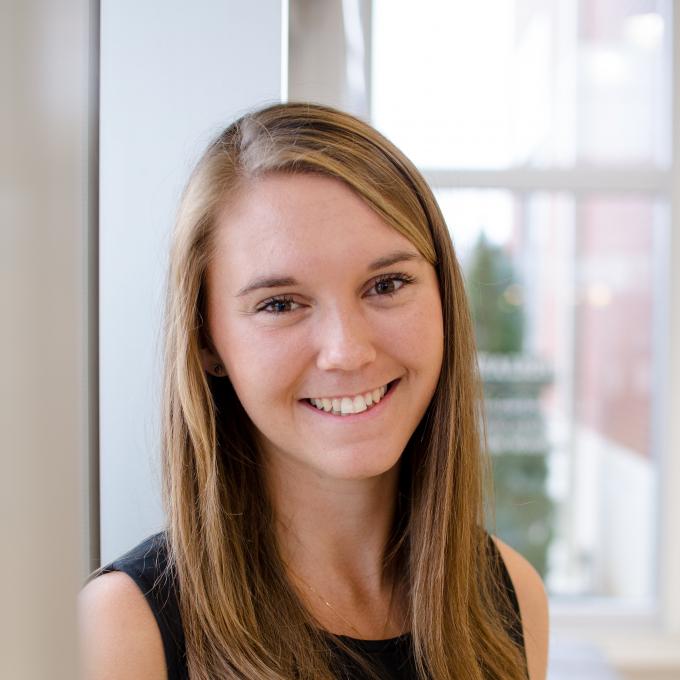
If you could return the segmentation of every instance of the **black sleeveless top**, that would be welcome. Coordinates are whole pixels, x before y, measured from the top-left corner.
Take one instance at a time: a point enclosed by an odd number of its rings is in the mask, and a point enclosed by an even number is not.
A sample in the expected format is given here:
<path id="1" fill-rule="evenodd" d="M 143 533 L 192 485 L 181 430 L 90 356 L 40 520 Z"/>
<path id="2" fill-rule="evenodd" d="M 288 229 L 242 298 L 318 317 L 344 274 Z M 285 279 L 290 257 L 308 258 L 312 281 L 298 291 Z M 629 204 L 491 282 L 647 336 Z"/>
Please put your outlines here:
<path id="1" fill-rule="evenodd" d="M 167 564 L 165 532 L 151 536 L 121 557 L 101 569 L 100 573 L 119 571 L 126 573 L 134 580 L 144 595 L 153 613 L 160 630 L 168 673 L 168 680 L 189 680 L 185 654 L 185 642 L 174 583 L 169 578 L 165 569 Z M 345 636 L 337 636 L 371 662 L 387 680 L 418 680 L 410 643 L 410 633 L 398 637 L 382 640 L 361 640 Z M 493 541 L 489 539 L 494 557 L 497 561 L 503 582 L 516 616 L 512 616 L 513 623 L 508 625 L 508 632 L 517 645 L 524 651 L 524 641 L 518 602 L 514 588 L 505 564 Z M 364 677 L 351 658 L 339 648 L 335 648 L 335 665 L 339 678 L 346 680 L 359 680 Z M 329 643 L 333 649 L 333 636 L 328 635 Z"/>

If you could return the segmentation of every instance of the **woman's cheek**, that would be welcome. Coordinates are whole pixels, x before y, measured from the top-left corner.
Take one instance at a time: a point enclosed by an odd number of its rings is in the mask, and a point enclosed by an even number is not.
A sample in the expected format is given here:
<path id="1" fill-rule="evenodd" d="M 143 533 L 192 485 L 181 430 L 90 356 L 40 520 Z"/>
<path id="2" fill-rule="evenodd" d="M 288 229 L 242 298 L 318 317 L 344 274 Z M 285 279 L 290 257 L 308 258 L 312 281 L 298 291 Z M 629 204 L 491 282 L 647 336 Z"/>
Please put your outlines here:
<path id="1" fill-rule="evenodd" d="M 229 346 L 227 365 L 231 368 L 230 373 L 233 377 L 234 386 L 237 392 L 247 392 L 250 398 L 265 398 L 273 392 L 284 389 L 294 378 L 302 356 L 302 340 L 290 336 L 294 334 L 282 332 L 275 334 L 270 332 L 260 333 L 252 331 L 232 336 Z"/>
<path id="2" fill-rule="evenodd" d="M 396 354 L 403 354 L 405 359 L 420 363 L 425 357 L 423 350 L 437 353 L 443 350 L 443 323 L 440 304 L 436 299 L 424 304 L 414 305 L 409 311 L 409 313 L 394 320 L 386 334 L 391 340 L 391 346 Z"/>

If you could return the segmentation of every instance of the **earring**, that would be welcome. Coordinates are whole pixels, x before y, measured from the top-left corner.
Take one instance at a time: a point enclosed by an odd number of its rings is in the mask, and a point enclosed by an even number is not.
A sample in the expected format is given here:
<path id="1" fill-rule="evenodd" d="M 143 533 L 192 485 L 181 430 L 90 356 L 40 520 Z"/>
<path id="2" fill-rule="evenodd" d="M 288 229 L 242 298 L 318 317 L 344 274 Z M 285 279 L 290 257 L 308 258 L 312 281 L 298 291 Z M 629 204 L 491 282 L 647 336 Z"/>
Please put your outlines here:
<path id="1" fill-rule="evenodd" d="M 221 364 L 220 365 L 219 363 L 214 365 L 213 370 L 217 375 L 219 375 L 223 372 L 223 368 Z"/>

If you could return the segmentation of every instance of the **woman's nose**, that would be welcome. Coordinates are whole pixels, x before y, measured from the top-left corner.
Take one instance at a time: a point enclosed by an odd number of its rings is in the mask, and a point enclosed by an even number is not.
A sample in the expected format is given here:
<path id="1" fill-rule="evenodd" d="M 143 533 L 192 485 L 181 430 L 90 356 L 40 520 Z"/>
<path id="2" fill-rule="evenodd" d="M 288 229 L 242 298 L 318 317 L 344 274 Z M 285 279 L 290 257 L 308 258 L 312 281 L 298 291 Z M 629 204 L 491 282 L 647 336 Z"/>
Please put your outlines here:
<path id="1" fill-rule="evenodd" d="M 317 365 L 321 370 L 342 370 L 349 371 L 356 370 L 374 361 L 376 357 L 376 353 L 368 323 L 359 311 L 341 310 L 336 310 L 332 313 L 329 313 L 324 323 L 320 324 L 317 341 L 319 346 Z"/>

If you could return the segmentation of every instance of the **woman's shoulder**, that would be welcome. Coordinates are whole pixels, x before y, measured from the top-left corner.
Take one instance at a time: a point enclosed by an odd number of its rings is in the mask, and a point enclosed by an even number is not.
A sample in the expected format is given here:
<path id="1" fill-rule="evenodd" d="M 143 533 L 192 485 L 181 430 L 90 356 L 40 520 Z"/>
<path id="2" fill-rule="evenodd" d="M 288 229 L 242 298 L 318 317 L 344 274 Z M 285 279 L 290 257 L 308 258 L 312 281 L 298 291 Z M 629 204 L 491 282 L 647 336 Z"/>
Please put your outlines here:
<path id="1" fill-rule="evenodd" d="M 168 572 L 165 536 L 161 533 L 150 537 L 120 557 L 95 572 L 81 592 L 79 598 L 79 611 L 82 660 L 85 680 L 96 680 L 111 677 L 112 668 L 120 680 L 162 679 L 176 677 L 167 663 L 183 652 L 183 640 L 172 579 Z"/>
<path id="2" fill-rule="evenodd" d="M 549 627 L 549 621 L 548 598 L 541 577 L 535 569 L 522 555 L 494 535 L 493 540 L 502 558 L 510 577 L 518 602 L 521 616 L 524 640 L 530 680 L 544 680 L 547 670 Z"/>
<path id="3" fill-rule="evenodd" d="M 143 594 L 130 576 L 123 572 L 111 572 L 99 576 L 90 581 L 81 591 L 78 604 L 80 628 L 81 663 L 84 680 L 101 680 L 112 677 L 112 672 L 115 668 L 115 677 L 121 680 L 165 680 L 167 676 L 162 639 L 156 620 Z"/>

